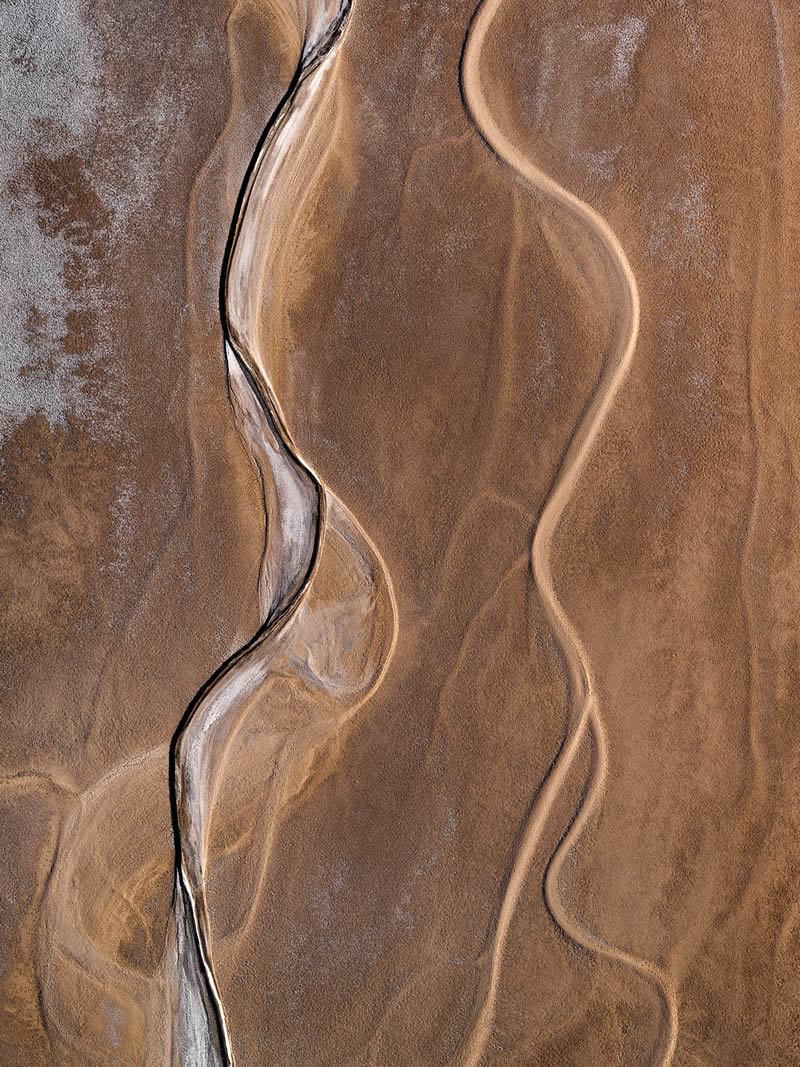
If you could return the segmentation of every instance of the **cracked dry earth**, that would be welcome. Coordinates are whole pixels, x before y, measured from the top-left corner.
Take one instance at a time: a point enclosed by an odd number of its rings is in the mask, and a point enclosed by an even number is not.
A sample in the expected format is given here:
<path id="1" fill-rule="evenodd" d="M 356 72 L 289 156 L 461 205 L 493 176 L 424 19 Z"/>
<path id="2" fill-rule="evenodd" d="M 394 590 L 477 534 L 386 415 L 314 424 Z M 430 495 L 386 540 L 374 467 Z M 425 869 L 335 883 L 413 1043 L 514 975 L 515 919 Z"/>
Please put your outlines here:
<path id="1" fill-rule="evenodd" d="M 11 0 L 0 7 L 0 246 L 0 479 L 2 567 L 0 690 L 0 1061 L 3 1065 L 484 1067 L 488 1065 L 788 1065 L 800 1063 L 800 734 L 796 690 L 800 585 L 797 160 L 800 155 L 800 15 L 788 0 L 206 0 Z"/>

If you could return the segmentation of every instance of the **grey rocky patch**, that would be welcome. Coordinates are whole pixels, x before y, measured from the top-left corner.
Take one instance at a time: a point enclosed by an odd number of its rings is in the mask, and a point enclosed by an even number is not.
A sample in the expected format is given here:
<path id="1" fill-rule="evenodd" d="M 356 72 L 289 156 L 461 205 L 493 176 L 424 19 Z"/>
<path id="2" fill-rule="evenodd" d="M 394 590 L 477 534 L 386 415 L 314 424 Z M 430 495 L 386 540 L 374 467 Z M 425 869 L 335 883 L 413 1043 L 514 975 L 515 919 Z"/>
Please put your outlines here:
<path id="1" fill-rule="evenodd" d="M 43 229 L 34 209 L 30 180 L 32 151 L 53 157 L 75 151 L 89 143 L 98 125 L 100 108 L 100 46 L 84 0 L 65 0 L 59 6 L 58 20 L 45 0 L 18 0 L 0 6 L 0 40 L 4 41 L 0 70 L 0 94 L 3 100 L 4 121 L 0 128 L 0 253 L 4 266 L 0 286 L 4 314 L 0 342 L 0 437 L 15 424 L 34 414 L 44 414 L 52 426 L 63 425 L 69 413 L 87 417 L 95 402 L 80 371 L 85 362 L 78 353 L 63 352 L 68 330 L 68 315 L 93 310 L 99 299 L 93 286 L 78 293 L 69 290 L 65 275 L 75 244 L 74 235 Z"/>

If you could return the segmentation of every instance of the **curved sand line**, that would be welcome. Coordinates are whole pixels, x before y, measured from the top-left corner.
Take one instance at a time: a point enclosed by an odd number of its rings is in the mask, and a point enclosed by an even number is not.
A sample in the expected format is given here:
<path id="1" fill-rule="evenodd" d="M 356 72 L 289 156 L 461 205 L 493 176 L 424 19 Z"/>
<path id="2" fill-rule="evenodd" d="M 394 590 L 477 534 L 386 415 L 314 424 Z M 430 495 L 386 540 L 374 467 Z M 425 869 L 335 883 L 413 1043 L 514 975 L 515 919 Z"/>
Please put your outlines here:
<path id="1" fill-rule="evenodd" d="M 176 858 L 176 881 L 174 897 L 175 955 L 172 1062 L 196 1067 L 233 1067 L 233 1050 L 211 959 L 211 933 L 205 893 L 209 823 L 217 776 L 235 724 L 235 707 L 257 687 L 284 631 L 304 599 L 316 569 L 325 526 L 326 493 L 318 477 L 296 452 L 258 354 L 258 315 L 261 281 L 259 256 L 267 246 L 264 222 L 268 196 L 306 113 L 313 108 L 349 19 L 351 1 L 314 0 L 306 7 L 302 56 L 291 85 L 269 122 L 250 165 L 238 201 L 225 256 L 221 288 L 221 312 L 231 393 L 240 423 L 262 477 L 269 531 L 262 569 L 261 594 L 265 621 L 254 637 L 216 672 L 190 705 L 173 740 L 171 752 L 171 785 Z"/>
<path id="2" fill-rule="evenodd" d="M 132 836 L 140 831 L 146 835 L 151 824 L 143 816 L 142 796 L 156 798 L 157 794 L 142 777 L 148 773 L 163 781 L 169 746 L 165 743 L 122 760 L 81 793 L 73 793 L 74 802 L 59 828 L 58 841 L 42 894 L 42 920 L 37 951 L 36 978 L 43 1023 L 50 1040 L 56 1039 L 75 1056 L 74 1062 L 87 1062 L 92 1038 L 98 1039 L 106 1025 L 101 1021 L 100 1033 L 91 1026 L 104 1017 L 85 1012 L 93 992 L 99 1001 L 124 1007 L 140 1017 L 157 1018 L 165 996 L 160 970 L 148 975 L 123 968 L 114 952 L 97 938 L 97 924 L 108 918 L 96 901 L 105 893 L 105 907 L 110 906 L 110 895 L 117 894 L 146 930 L 147 924 L 131 895 L 125 893 L 122 882 L 114 882 L 114 889 L 94 889 L 91 907 L 81 908 L 87 897 L 83 880 L 87 866 L 101 871 L 110 859 L 98 842 L 112 840 L 102 834 L 103 817 Z M 137 1062 L 165 1062 L 166 1042 L 158 1035 L 145 1034 L 136 1048 Z M 66 988 L 80 991 L 77 1009 L 70 998 L 63 995 Z M 145 838 L 144 858 L 156 840 L 152 835 Z M 96 920 L 93 936 L 87 923 L 87 915 Z M 122 803 L 122 810 L 114 815 L 114 808 Z M 114 863 L 114 877 L 120 871 Z"/>
<path id="3" fill-rule="evenodd" d="M 566 738 L 529 817 L 506 887 L 491 947 L 491 969 L 486 997 L 467 1043 L 465 1061 L 471 1067 L 480 1063 L 491 1032 L 504 953 L 514 912 L 550 811 L 584 741 L 588 738 L 594 749 L 594 768 L 583 803 L 548 864 L 544 885 L 546 902 L 554 920 L 575 944 L 635 971 L 656 986 L 662 1005 L 663 1021 L 658 1060 L 663 1066 L 672 1062 L 678 1035 L 677 997 L 669 976 L 660 968 L 611 945 L 581 925 L 569 913 L 558 892 L 559 875 L 570 849 L 575 845 L 600 804 L 607 776 L 608 745 L 604 726 L 599 714 L 594 674 L 586 648 L 558 598 L 550 562 L 552 542 L 564 512 L 582 474 L 598 434 L 631 365 L 639 328 L 639 298 L 635 278 L 619 241 L 605 220 L 593 209 L 537 168 L 514 144 L 497 123 L 480 81 L 480 59 L 485 39 L 502 0 L 483 0 L 475 11 L 465 40 L 461 64 L 462 97 L 472 122 L 491 151 L 536 191 L 554 200 L 594 235 L 611 273 L 619 285 L 621 300 L 613 345 L 592 399 L 572 436 L 551 493 L 544 505 L 532 545 L 532 569 L 537 590 L 567 665 L 572 708 Z"/>

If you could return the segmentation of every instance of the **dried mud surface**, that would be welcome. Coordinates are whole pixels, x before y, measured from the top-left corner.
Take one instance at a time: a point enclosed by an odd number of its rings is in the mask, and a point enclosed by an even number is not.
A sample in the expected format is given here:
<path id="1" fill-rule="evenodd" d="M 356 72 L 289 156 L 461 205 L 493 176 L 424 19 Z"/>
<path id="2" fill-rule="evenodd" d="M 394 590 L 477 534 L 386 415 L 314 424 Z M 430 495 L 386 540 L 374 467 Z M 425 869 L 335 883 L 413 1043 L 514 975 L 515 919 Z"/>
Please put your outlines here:
<path id="1" fill-rule="evenodd" d="M 0 453 L 3 654 L 0 660 L 0 1061 L 4 1064 L 358 1065 L 800 1064 L 798 616 L 798 195 L 800 20 L 789 0 L 544 0 L 397 0 L 210 0 L 206 3 L 19 0 L 3 8 L 2 107 Z"/>

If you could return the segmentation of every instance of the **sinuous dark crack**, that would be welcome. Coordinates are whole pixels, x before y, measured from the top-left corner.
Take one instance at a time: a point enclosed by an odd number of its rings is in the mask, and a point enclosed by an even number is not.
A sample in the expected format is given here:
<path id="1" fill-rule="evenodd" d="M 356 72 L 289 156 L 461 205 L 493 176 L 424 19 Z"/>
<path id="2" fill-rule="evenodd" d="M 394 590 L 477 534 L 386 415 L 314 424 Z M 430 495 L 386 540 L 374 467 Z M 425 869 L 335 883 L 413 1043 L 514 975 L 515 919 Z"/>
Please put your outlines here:
<path id="1" fill-rule="evenodd" d="M 213 964 L 212 934 L 207 900 L 208 836 L 216 779 L 228 745 L 238 723 L 237 712 L 262 683 L 281 648 L 288 625 L 304 599 L 317 566 L 326 524 L 327 495 L 318 477 L 297 454 L 259 355 L 257 328 L 260 274 L 271 236 L 263 214 L 270 208 L 270 190 L 303 130 L 303 121 L 314 109 L 330 73 L 332 61 L 347 25 L 352 3 L 346 0 L 335 6 L 313 0 L 305 13 L 304 46 L 294 78 L 267 126 L 251 162 L 238 199 L 224 259 L 220 298 L 230 396 L 240 427 L 261 476 L 268 528 L 261 583 L 263 625 L 248 643 L 219 668 L 199 692 L 185 714 L 171 745 L 171 789 L 176 861 L 174 900 L 174 947 L 172 1063 L 229 1067 L 235 1058 Z M 348 520 L 340 516 L 340 530 Z"/>

